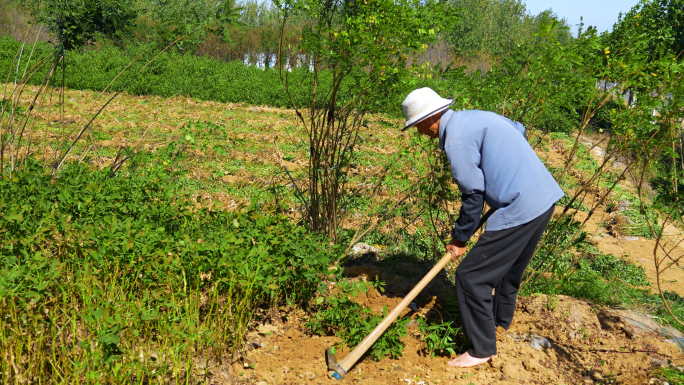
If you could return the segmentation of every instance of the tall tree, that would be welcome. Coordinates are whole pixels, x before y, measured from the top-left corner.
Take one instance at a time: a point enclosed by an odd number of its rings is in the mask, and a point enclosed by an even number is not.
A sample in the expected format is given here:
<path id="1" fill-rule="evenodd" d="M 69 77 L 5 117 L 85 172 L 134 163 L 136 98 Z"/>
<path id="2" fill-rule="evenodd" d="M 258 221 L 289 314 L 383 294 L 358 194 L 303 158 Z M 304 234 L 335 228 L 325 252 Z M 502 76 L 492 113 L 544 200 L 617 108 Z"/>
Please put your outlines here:
<path id="1" fill-rule="evenodd" d="M 79 48 L 99 38 L 105 38 L 120 42 L 130 32 L 137 15 L 137 11 L 133 0 L 24 0 L 22 3 L 29 8 L 38 22 L 46 24 L 51 32 L 56 34 L 60 48 L 64 51 L 68 51 Z"/>
<path id="2" fill-rule="evenodd" d="M 559 24 L 555 29 L 559 34 L 559 41 L 566 41 L 570 38 L 569 30 L 564 20 L 558 20 L 557 16 L 550 10 L 544 11 L 536 16 L 529 15 L 522 0 L 449 0 L 455 8 L 462 9 L 463 21 L 447 27 L 446 34 L 456 53 L 462 56 L 469 56 L 488 55 L 494 57 L 500 57 L 510 52 L 520 43 L 534 38 L 533 34 L 539 31 L 540 25 L 547 24 L 549 18 L 557 19 Z"/>
<path id="3" fill-rule="evenodd" d="M 360 130 L 364 123 L 366 113 L 384 101 L 405 82 L 411 70 L 407 63 L 409 56 L 427 48 L 427 44 L 434 40 L 440 28 L 448 24 L 453 15 L 448 8 L 434 1 L 412 0 L 284 0 L 278 3 L 283 15 L 279 61 L 280 76 L 303 128 L 309 138 L 309 153 L 307 218 L 312 229 L 325 234 L 337 242 L 340 238 L 351 193 L 346 185 L 351 162 L 354 158 Z M 296 60 L 303 56 L 312 60 L 308 84 L 292 83 L 287 66 L 287 59 Z M 295 44 L 290 44 L 285 33 L 286 20 L 303 23 L 301 39 Z M 301 92 L 309 92 L 310 105 L 298 105 L 295 96 Z"/>
<path id="4" fill-rule="evenodd" d="M 648 61 L 656 60 L 666 55 L 671 54 L 678 56 L 678 60 L 682 60 L 684 48 L 684 0 L 642 0 L 627 13 L 621 15 L 612 32 L 606 37 L 606 44 L 613 47 L 624 47 L 631 50 L 634 46 L 634 42 L 644 36 L 648 38 L 646 45 L 639 47 L 646 55 Z"/>

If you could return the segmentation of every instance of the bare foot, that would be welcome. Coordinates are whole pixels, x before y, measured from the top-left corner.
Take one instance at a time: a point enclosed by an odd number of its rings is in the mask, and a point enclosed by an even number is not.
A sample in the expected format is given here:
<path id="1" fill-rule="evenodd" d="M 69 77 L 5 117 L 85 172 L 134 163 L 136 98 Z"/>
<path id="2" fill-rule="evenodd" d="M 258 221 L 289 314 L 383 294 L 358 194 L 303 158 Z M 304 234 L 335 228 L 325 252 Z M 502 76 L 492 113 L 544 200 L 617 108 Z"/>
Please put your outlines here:
<path id="1" fill-rule="evenodd" d="M 492 357 L 479 358 L 473 357 L 467 352 L 466 352 L 451 361 L 448 362 L 448 364 L 455 367 L 466 368 L 473 367 L 488 362 Z"/>

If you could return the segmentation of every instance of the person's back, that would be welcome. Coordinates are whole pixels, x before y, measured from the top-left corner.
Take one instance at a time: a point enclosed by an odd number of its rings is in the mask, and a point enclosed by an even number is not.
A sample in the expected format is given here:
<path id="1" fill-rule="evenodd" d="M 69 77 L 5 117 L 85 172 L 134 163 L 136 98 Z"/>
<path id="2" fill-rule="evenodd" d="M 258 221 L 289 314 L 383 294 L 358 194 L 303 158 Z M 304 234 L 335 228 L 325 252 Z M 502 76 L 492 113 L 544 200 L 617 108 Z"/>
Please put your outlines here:
<path id="1" fill-rule="evenodd" d="M 486 204 L 499 210 L 488 220 L 487 230 L 501 230 L 525 223 L 539 216 L 564 194 L 526 140 L 523 126 L 493 112 L 470 110 L 468 111 L 449 111 L 445 112 L 440 123 L 440 146 L 446 153 L 451 165 L 452 173 L 463 193 L 484 192 Z"/>

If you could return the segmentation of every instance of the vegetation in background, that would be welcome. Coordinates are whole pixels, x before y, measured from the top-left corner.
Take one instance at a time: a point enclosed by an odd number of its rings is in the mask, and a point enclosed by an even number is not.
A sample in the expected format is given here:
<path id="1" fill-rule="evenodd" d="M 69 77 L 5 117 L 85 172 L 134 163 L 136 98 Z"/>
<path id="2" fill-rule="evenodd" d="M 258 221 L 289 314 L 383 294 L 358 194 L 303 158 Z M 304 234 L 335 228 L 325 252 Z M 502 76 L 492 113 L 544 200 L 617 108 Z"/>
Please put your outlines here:
<path id="1" fill-rule="evenodd" d="M 524 3 L 519 0 L 501 0 L 491 1 L 469 0 L 451 0 L 450 4 L 456 9 L 461 11 L 462 16 L 461 20 L 448 26 L 445 31 L 446 37 L 456 54 L 468 57 L 482 56 L 497 61 L 515 50 L 517 45 L 533 40 L 533 34 L 539 32 L 539 28 L 557 17 L 551 10 L 547 10 L 535 16 L 528 13 Z M 565 20 L 558 21 L 562 27 L 555 30 L 559 41 L 566 43 L 571 40 L 570 29 Z"/>
<path id="2" fill-rule="evenodd" d="M 610 33 L 606 35 L 606 44 L 615 48 L 620 47 L 626 42 L 634 39 L 639 36 L 647 36 L 648 40 L 645 47 L 640 47 L 645 55 L 644 65 L 652 61 L 667 56 L 673 56 L 681 60 L 684 49 L 684 25 L 682 21 L 684 17 L 684 2 L 680 0 L 642 0 L 625 14 L 621 14 L 620 18 Z M 637 49 L 637 47 L 625 47 Z"/>
<path id="3" fill-rule="evenodd" d="M 94 41 L 108 39 L 121 43 L 131 32 L 136 16 L 133 0 L 72 0 L 68 1 L 52 0 L 23 0 L 19 2 L 27 7 L 37 23 L 44 24 L 50 32 L 56 35 L 59 51 L 70 51 L 81 48 Z"/>

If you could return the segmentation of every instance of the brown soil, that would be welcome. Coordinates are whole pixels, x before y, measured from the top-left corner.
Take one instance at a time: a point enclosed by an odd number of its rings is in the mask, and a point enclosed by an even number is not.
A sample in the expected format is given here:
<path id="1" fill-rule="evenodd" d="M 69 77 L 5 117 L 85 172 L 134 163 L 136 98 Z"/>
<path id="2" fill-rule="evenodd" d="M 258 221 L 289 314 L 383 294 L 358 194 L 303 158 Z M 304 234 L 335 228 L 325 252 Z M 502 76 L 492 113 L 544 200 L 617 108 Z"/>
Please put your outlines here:
<path id="1" fill-rule="evenodd" d="M 647 383 L 653 368 L 670 361 L 676 365 L 684 365 L 684 357 L 677 347 L 655 334 L 635 332 L 608 309 L 597 308 L 588 302 L 564 296 L 538 296 L 520 298 L 514 322 L 508 332 L 500 328 L 497 333 L 498 356 L 490 363 L 469 369 L 455 369 L 446 364 L 450 357 L 431 357 L 423 352 L 416 327 L 409 328 L 409 335 L 402 339 L 405 344 L 404 355 L 399 359 L 386 358 L 376 362 L 367 357 L 350 370 L 343 381 L 361 384 L 507 384 L 560 384 L 599 383 L 639 384 Z M 245 359 L 234 364 L 231 371 L 237 383 L 278 384 L 323 384 L 336 382 L 327 378 L 325 350 L 340 341 L 335 337 L 309 335 L 304 325 L 305 314 L 293 312 L 284 317 L 284 321 L 261 326 L 250 337 L 249 345 L 257 347 L 247 353 Z M 397 304 L 402 298 L 390 298 L 373 290 L 359 298 L 359 302 L 375 310 Z M 546 337 L 551 343 L 551 348 L 534 349 L 529 342 L 532 336 Z M 411 316 L 414 318 L 434 309 L 431 301 Z M 339 349 L 335 355 L 340 359 L 348 354 L 349 349 Z"/>

